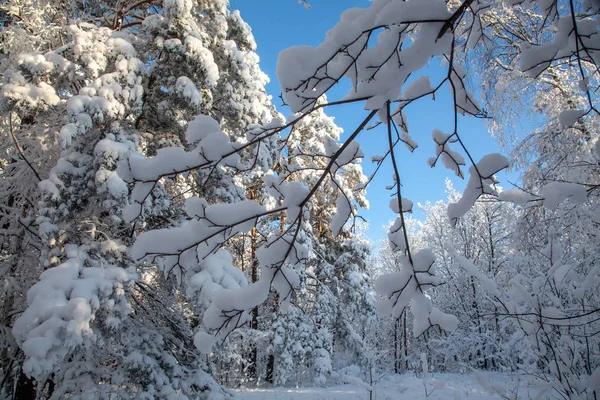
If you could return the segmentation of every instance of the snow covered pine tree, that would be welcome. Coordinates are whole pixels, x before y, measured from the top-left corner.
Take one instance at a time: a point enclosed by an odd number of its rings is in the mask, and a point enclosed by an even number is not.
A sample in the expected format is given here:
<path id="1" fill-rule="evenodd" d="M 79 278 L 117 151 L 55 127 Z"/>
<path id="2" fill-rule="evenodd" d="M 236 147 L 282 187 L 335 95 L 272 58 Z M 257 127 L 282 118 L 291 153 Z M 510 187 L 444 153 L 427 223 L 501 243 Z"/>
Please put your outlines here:
<path id="1" fill-rule="evenodd" d="M 20 300 L 2 303 L 11 309 L 5 327 L 11 328 L 22 352 L 11 341 L 10 329 L 3 333 L 3 354 L 15 351 L 13 359 L 3 365 L 3 392 L 9 396 L 86 397 L 157 398 L 210 396 L 214 398 L 230 396 L 208 375 L 209 366 L 193 345 L 194 312 L 202 312 L 202 301 L 195 296 L 202 277 L 198 265 L 186 270 L 155 264 L 136 267 L 127 250 L 140 230 L 184 224 L 186 216 L 177 205 L 190 193 L 210 193 L 214 201 L 242 199 L 243 193 L 226 169 L 216 168 L 209 176 L 193 175 L 155 185 L 134 226 L 123 222 L 123 210 L 129 203 L 129 188 L 115 170 L 133 154 L 160 155 L 162 146 L 191 146 L 201 138 L 184 135 L 187 125 L 201 124 L 207 120 L 195 116 L 203 111 L 226 123 L 233 140 L 246 140 L 239 133 L 270 120 L 275 114 L 263 87 L 267 77 L 260 71 L 251 32 L 237 12 L 229 12 L 227 1 L 192 2 L 167 0 L 163 2 L 144 1 L 114 6 L 100 4 L 84 9 L 74 3 L 54 10 L 51 3 L 45 4 L 56 18 L 46 22 L 41 5 L 15 0 L 6 10 L 12 21 L 3 30 L 9 62 L 5 65 L 2 98 L 3 116 L 15 145 L 31 138 L 45 146 L 47 153 L 35 156 L 36 146 L 14 147 L 23 154 L 13 157 L 13 167 L 3 169 L 3 190 L 18 194 L 10 208 L 15 222 L 24 227 L 14 238 L 22 241 L 24 233 L 37 240 L 42 263 L 39 270 L 20 267 L 32 257 L 29 250 L 13 250 L 1 260 L 9 271 L 2 279 L 25 278 L 20 294 L 27 291 L 27 307 L 22 314 L 15 312 Z M 224 253 L 206 261 L 202 269 L 216 288 L 245 284 L 245 280 Z M 18 54 L 20 35 L 42 29 L 44 38 L 31 33 L 32 53 Z M 262 168 L 267 170 L 274 161 L 273 146 L 265 142 L 258 153 Z M 26 192 L 15 185 L 18 178 L 31 172 L 41 180 L 37 194 L 37 179 Z M 191 279 L 182 292 L 177 284 L 186 271 Z M 57 46 L 48 32 L 55 33 L 65 45 Z M 54 152 L 54 137 L 61 149 Z M 33 283 L 43 267 L 40 282 Z M 18 391 L 26 386 L 28 394 Z M 24 212 L 12 212 L 22 206 Z"/>

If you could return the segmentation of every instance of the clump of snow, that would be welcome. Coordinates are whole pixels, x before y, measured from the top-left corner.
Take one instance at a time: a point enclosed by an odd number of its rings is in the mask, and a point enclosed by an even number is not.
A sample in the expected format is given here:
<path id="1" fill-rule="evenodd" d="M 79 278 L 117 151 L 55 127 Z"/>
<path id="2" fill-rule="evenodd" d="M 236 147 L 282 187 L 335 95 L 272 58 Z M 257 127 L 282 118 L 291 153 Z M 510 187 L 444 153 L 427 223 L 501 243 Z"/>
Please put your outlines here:
<path id="1" fill-rule="evenodd" d="M 194 336 L 194 345 L 201 353 L 208 354 L 210 353 L 213 346 L 217 339 L 216 337 L 206 332 L 202 331 L 198 331 Z"/>
<path id="2" fill-rule="evenodd" d="M 412 254 L 412 261 L 406 256 L 400 256 L 401 271 L 381 275 L 375 282 L 375 290 L 380 297 L 377 303 L 377 312 L 383 316 L 390 315 L 394 318 L 398 319 L 409 305 L 414 318 L 413 326 L 415 336 L 419 336 L 433 325 L 437 325 L 446 330 L 451 331 L 456 329 L 458 325 L 457 317 L 444 313 L 435 307 L 426 293 L 427 289 L 441 284 L 440 278 L 435 275 L 433 267 L 436 258 L 430 249 L 423 249 Z"/>
<path id="3" fill-rule="evenodd" d="M 402 87 L 411 74 L 425 66 L 429 59 L 444 52 L 450 42 L 449 34 L 438 39 L 439 29 L 438 24 L 422 24 L 418 32 L 402 45 L 399 57 L 403 61 L 400 69 L 394 61 L 386 62 L 387 55 L 398 49 L 398 38 L 405 39 L 404 26 L 422 17 L 426 19 L 437 18 L 447 18 L 449 13 L 445 4 L 439 1 L 415 2 L 400 2 L 380 1 L 364 9 L 352 9 L 343 13 L 341 19 L 327 34 L 326 40 L 316 48 L 305 46 L 296 46 L 281 52 L 278 60 L 277 71 L 285 101 L 294 112 L 310 109 L 320 96 L 344 76 L 349 77 L 353 86 L 348 98 L 370 97 L 366 105 L 366 109 L 379 109 L 389 100 L 397 100 Z M 376 43 L 368 49 L 369 36 L 365 33 L 373 26 L 385 26 L 389 27 L 378 35 Z M 424 90 L 425 85 L 423 80 L 409 91 Z M 371 66 L 383 64 L 375 73 Z"/>
<path id="4" fill-rule="evenodd" d="M 552 40 L 541 45 L 533 45 L 526 41 L 521 42 L 520 69 L 531 77 L 536 77 L 549 66 L 550 66 L 553 60 L 566 59 L 576 55 L 581 51 L 578 40 L 584 39 L 573 40 L 573 32 L 575 28 L 573 25 L 574 19 L 571 14 L 566 13 L 559 17 L 553 25 L 553 35 Z M 577 19 L 577 30 L 580 38 L 585 38 L 590 44 L 594 41 L 598 40 L 600 33 L 597 28 L 597 23 L 593 18 Z M 544 9 L 551 11 L 554 7 L 548 6 Z"/>
<path id="5" fill-rule="evenodd" d="M 582 110 L 565 110 L 560 113 L 558 117 L 560 125 L 563 127 L 570 127 L 574 125 L 582 116 L 586 114 L 586 111 Z"/>
<path id="6" fill-rule="evenodd" d="M 39 190 L 48 195 L 49 195 L 52 200 L 58 201 L 61 197 L 60 192 L 56 185 L 50 180 L 46 179 L 38 183 Z"/>
<path id="7" fill-rule="evenodd" d="M 407 244 L 404 235 L 402 221 L 401 217 L 397 217 L 393 224 L 390 227 L 388 233 L 388 238 L 392 251 L 400 251 L 404 252 L 407 248 Z"/>
<path id="8" fill-rule="evenodd" d="M 559 204 L 568 199 L 577 205 L 582 204 L 587 200 L 587 190 L 585 186 L 580 184 L 567 182 L 552 182 L 542 186 L 542 196 L 544 199 L 543 203 L 546 208 L 553 210 L 557 208 Z"/>
<path id="9" fill-rule="evenodd" d="M 485 156 L 474 166 L 469 167 L 470 177 L 462 197 L 458 201 L 448 205 L 448 215 L 452 224 L 455 225 L 458 219 L 465 215 L 471 209 L 475 202 L 481 195 L 489 194 L 497 197 L 497 191 L 491 186 L 496 183 L 493 175 L 509 166 L 507 158 L 497 153 L 493 153 Z"/>
<path id="10" fill-rule="evenodd" d="M 507 201 L 513 203 L 517 205 L 523 205 L 532 200 L 534 198 L 530 194 L 525 192 L 521 190 L 516 189 L 514 190 L 505 190 L 498 193 L 498 199 L 502 201 Z"/>
<path id="11" fill-rule="evenodd" d="M 232 142 L 230 136 L 220 131 L 219 124 L 210 117 L 204 116 L 199 116 L 189 124 L 186 136 L 189 143 L 197 143 L 196 147 L 189 152 L 179 147 L 165 147 L 158 150 L 155 156 L 149 158 L 137 153 L 130 153 L 128 162 L 119 164 L 119 175 L 127 182 L 136 182 L 132 195 L 133 203 L 124 210 L 124 217 L 129 221 L 135 219 L 141 211 L 141 205 L 147 199 L 154 187 L 153 183 L 165 176 L 172 176 L 178 173 L 201 167 L 205 168 L 219 164 L 241 169 L 240 156 L 237 151 L 240 145 Z"/>
<path id="12" fill-rule="evenodd" d="M 406 86 L 404 89 L 402 98 L 403 100 L 416 99 L 424 95 L 433 91 L 430 81 L 429 76 L 421 76 Z"/>
<path id="13" fill-rule="evenodd" d="M 31 83 L 27 83 L 23 85 L 9 84 L 3 84 L 1 93 L 2 97 L 22 106 L 33 108 L 47 109 L 49 107 L 57 105 L 60 101 L 55 89 L 50 85 L 44 82 L 40 82 L 39 84 L 35 85 Z"/>
<path id="14" fill-rule="evenodd" d="M 258 216 L 265 212 L 265 207 L 253 201 L 246 201 L 238 203 L 209 205 L 204 199 L 189 199 L 186 203 L 186 211 L 194 219 L 179 227 L 168 229 L 161 229 L 142 233 L 131 249 L 131 254 L 134 259 L 141 259 L 148 255 L 159 254 L 181 254 L 182 256 L 167 256 L 166 259 L 174 262 L 179 262 L 186 270 L 197 264 L 197 260 L 203 260 L 211 254 L 223 242 L 240 232 L 248 232 L 254 225 Z"/>
<path id="15" fill-rule="evenodd" d="M 458 141 L 450 134 L 446 134 L 436 129 L 432 133 L 433 140 L 436 144 L 436 157 L 432 157 L 428 159 L 428 164 L 432 167 L 434 166 L 438 158 L 440 158 L 445 167 L 453 171 L 458 176 L 462 178 L 463 176 L 461 166 L 465 165 L 465 161 L 462 155 L 451 149 L 450 144 Z"/>
<path id="16" fill-rule="evenodd" d="M 33 75 L 40 75 L 47 74 L 54 70 L 54 63 L 47 60 L 45 56 L 39 53 L 35 52 L 29 53 L 23 53 L 18 56 L 18 62 L 20 66 L 28 71 Z"/>
<path id="17" fill-rule="evenodd" d="M 119 267 L 83 267 L 87 256 L 85 248 L 70 245 L 66 247 L 68 258 L 65 262 L 42 273 L 40 281 L 30 288 L 27 294 L 28 307 L 14 324 L 13 333 L 22 346 L 26 359 L 22 367 L 26 373 L 38 376 L 49 373 L 74 348 L 94 340 L 94 333 L 91 325 L 94 320 L 94 315 L 106 298 L 112 296 L 122 296 L 122 285 L 136 277 L 131 272 Z M 120 313 L 127 314 L 130 310 L 125 306 L 120 308 Z"/>
<path id="18" fill-rule="evenodd" d="M 305 200 L 309 192 L 308 188 L 302 182 L 284 182 L 279 186 L 279 190 L 283 196 L 282 207 L 287 208 L 287 216 L 289 221 L 295 221 L 302 211 L 301 209 L 301 205 Z"/>
<path id="19" fill-rule="evenodd" d="M 192 80 L 184 76 L 182 76 L 177 79 L 176 84 L 176 89 L 177 93 L 189 101 L 191 105 L 195 106 L 199 106 L 202 101 L 202 96 L 195 85 Z"/>
<path id="20" fill-rule="evenodd" d="M 402 207 L 402 212 L 412 212 L 413 202 L 410 200 L 403 197 L 401 201 Z M 393 197 L 390 201 L 390 207 L 391 209 L 394 213 L 399 214 L 399 202 L 397 197 Z"/>
<path id="21" fill-rule="evenodd" d="M 195 143 L 200 141 L 205 138 L 208 134 L 216 132 L 220 132 L 220 126 L 218 122 L 211 117 L 204 115 L 197 115 L 188 125 L 186 133 L 186 140 L 190 143 Z"/>
<path id="22" fill-rule="evenodd" d="M 205 73 L 205 85 L 210 88 L 215 87 L 219 79 L 219 69 L 214 60 L 213 54 L 209 49 L 205 47 L 200 39 L 188 34 L 184 41 L 185 52 L 193 60 L 201 66 Z"/>
<path id="23" fill-rule="evenodd" d="M 136 53 L 135 49 L 131 43 L 125 39 L 120 37 L 113 37 L 108 39 L 106 43 L 106 48 L 110 49 L 110 53 L 114 55 L 122 55 L 126 57 L 135 57 Z"/>
<path id="24" fill-rule="evenodd" d="M 350 217 L 352 213 L 352 209 L 347 199 L 343 196 L 339 196 L 336 201 L 336 212 L 331 221 L 330 227 L 333 235 L 337 236 L 342 228 L 346 222 Z"/>
<path id="25" fill-rule="evenodd" d="M 223 298 L 228 299 L 229 293 L 236 298 L 240 298 L 238 294 L 241 289 L 247 287 L 247 281 L 243 272 L 234 266 L 231 256 L 228 251 L 221 251 L 209 256 L 197 267 L 198 272 L 192 275 L 187 281 L 186 295 L 190 298 L 195 299 L 196 305 L 205 310 L 204 321 L 208 328 L 218 329 L 223 321 L 223 307 L 231 309 L 232 304 L 224 304 Z M 194 344 L 202 353 L 209 354 L 218 337 L 200 329 L 194 336 Z M 248 304 L 242 304 L 242 310 Z M 239 321 L 243 322 L 246 320 L 241 320 L 242 314 Z"/>
<path id="26" fill-rule="evenodd" d="M 164 0 L 164 11 L 168 18 L 175 19 L 183 18 L 187 16 L 191 12 L 193 5 L 192 0 Z"/>

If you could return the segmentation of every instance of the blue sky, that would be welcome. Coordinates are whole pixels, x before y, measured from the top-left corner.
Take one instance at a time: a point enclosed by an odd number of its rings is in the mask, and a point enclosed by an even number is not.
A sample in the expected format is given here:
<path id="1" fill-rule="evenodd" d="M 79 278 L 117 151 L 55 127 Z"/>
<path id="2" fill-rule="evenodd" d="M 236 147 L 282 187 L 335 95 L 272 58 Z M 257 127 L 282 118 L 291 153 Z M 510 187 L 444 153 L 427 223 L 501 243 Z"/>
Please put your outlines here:
<path id="1" fill-rule="evenodd" d="M 258 47 L 261 68 L 271 79 L 267 89 L 279 111 L 286 116 L 290 111 L 281 106 L 281 101 L 278 97 L 281 92 L 275 71 L 279 51 L 295 45 L 309 45 L 316 46 L 324 40 L 326 31 L 335 25 L 344 10 L 351 7 L 369 7 L 369 0 L 310 0 L 312 10 L 307 10 L 295 0 L 230 0 L 231 8 L 240 10 L 242 17 L 252 28 Z M 445 178 L 450 178 L 457 189 L 462 190 L 466 182 L 456 177 L 440 163 L 434 168 L 429 168 L 425 161 L 436 153 L 431 134 L 433 128 L 448 133 L 453 129 L 453 116 L 449 90 L 442 89 L 435 100 L 423 99 L 406 109 L 411 136 L 420 144 L 412 155 L 405 147 L 397 147 L 396 157 L 399 161 L 403 195 L 415 202 L 414 215 L 418 218 L 424 217 L 415 204 L 445 199 Z M 367 190 L 371 208 L 360 213 L 369 221 L 368 235 L 375 242 L 384 236 L 383 226 L 396 217 L 388 207 L 391 193 L 384 188 L 392 183 L 391 166 L 382 167 Z M 459 132 L 476 162 L 487 153 L 503 151 L 488 133 L 485 121 L 470 117 L 459 119 Z M 387 135 L 383 127 L 361 133 L 358 138 L 365 154 L 362 165 L 366 175 L 370 175 L 376 166 L 369 161 L 373 155 L 383 154 L 387 144 Z M 348 135 L 360 124 L 367 114 L 360 103 L 325 109 L 328 115 L 334 116 L 336 122 Z M 444 72 L 433 60 L 426 71 L 434 85 L 440 80 Z M 350 90 L 347 84 L 328 93 L 329 101 L 342 98 Z M 515 173 L 499 173 L 499 178 L 502 186 L 509 188 L 508 180 L 514 182 L 517 178 Z"/>

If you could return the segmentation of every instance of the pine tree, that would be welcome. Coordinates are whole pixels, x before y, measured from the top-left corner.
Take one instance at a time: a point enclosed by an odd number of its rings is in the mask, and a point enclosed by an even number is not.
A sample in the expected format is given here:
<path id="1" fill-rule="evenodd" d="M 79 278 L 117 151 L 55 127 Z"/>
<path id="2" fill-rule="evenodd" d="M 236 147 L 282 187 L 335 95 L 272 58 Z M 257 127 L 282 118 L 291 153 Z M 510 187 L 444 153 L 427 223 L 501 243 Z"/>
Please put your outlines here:
<path id="1" fill-rule="evenodd" d="M 3 104 L 9 116 L 18 115 L 18 120 L 35 118 L 38 127 L 55 125 L 62 153 L 40 184 L 43 196 L 30 212 L 37 217 L 44 271 L 39 282 L 29 290 L 27 311 L 15 322 L 13 331 L 25 354 L 24 373 L 37 379 L 37 389 L 57 398 L 95 393 L 99 398 L 112 395 L 163 397 L 175 392 L 185 396 L 207 391 L 226 396 L 205 371 L 208 366 L 193 348 L 192 333 L 194 302 L 181 304 L 177 283 L 186 271 L 180 266 L 157 265 L 162 277 L 155 265 L 143 265 L 136 270 L 126 251 L 139 230 L 185 223 L 185 215 L 173 208 L 191 185 L 184 180 L 164 181 L 154 187 L 147 201 L 137 207 L 143 217 L 132 228 L 123 221 L 123 209 L 129 205 L 129 188 L 116 171 L 133 153 L 155 154 L 166 145 L 184 146 L 198 139 L 183 133 L 201 110 L 231 125 L 232 136 L 256 123 L 267 123 L 274 115 L 263 87 L 265 79 L 257 64 L 250 32 L 238 13 L 230 14 L 226 2 L 206 3 L 198 15 L 189 2 L 166 1 L 160 10 L 140 3 L 138 8 L 123 6 L 110 27 L 99 27 L 84 22 L 93 16 L 82 9 L 63 35 L 70 41 L 54 52 L 22 54 L 17 60 L 21 72 L 7 70 L 2 90 Z M 221 170 L 210 192 L 231 199 L 244 194 L 227 170 Z M 258 155 L 267 170 L 274 157 L 271 149 Z M 233 101 L 215 108 L 212 98 L 232 97 Z M 189 269 L 198 272 L 211 268 L 203 263 Z M 228 91 L 235 86 L 237 95 Z"/>
<path id="2" fill-rule="evenodd" d="M 306 273 L 298 271 L 301 277 L 301 285 L 295 298 L 298 307 L 290 321 L 286 315 L 278 315 L 271 329 L 275 340 L 286 340 L 293 343 L 299 331 L 306 332 L 302 327 L 312 325 L 310 336 L 311 345 L 305 349 L 303 358 L 288 357 L 286 352 L 275 346 L 270 351 L 280 355 L 273 360 L 274 373 L 282 384 L 293 377 L 294 360 L 301 363 L 295 366 L 297 374 L 305 375 L 304 368 L 309 369 L 312 382 L 323 385 L 333 371 L 334 350 L 342 354 L 352 350 L 359 361 L 362 355 L 353 340 L 358 336 L 353 329 L 364 328 L 374 316 L 374 301 L 369 291 L 369 283 L 363 261 L 366 256 L 366 248 L 353 242 L 351 228 L 338 227 L 339 233 L 335 238 L 327 228 L 328 223 L 341 207 L 346 214 L 342 217 L 357 215 L 358 206 L 368 207 L 363 186 L 367 179 L 358 163 L 345 165 L 343 173 L 336 174 L 322 184 L 311 200 L 309 222 L 302 225 L 302 235 L 299 240 L 308 246 L 310 255 L 305 264 Z M 327 149 L 338 140 L 342 131 L 321 109 L 296 123 L 286 139 L 288 154 L 282 161 L 282 167 L 288 171 L 290 181 L 304 183 L 310 187 L 316 183 L 321 173 L 313 168 L 325 168 Z M 325 96 L 319 104 L 326 104 Z"/>

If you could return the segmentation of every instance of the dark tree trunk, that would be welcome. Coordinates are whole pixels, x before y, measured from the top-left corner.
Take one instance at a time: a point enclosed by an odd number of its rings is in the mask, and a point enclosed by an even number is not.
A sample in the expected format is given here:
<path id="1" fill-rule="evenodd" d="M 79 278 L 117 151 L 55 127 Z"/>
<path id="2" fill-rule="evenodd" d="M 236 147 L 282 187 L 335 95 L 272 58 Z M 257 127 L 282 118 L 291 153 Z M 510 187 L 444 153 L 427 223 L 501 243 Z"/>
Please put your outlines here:
<path id="1" fill-rule="evenodd" d="M 404 312 L 403 325 L 403 332 L 404 346 L 405 366 L 405 370 L 408 370 L 408 349 L 407 328 L 407 319 L 406 312 Z"/>
<path id="2" fill-rule="evenodd" d="M 252 283 L 258 282 L 258 267 L 259 269 L 258 261 L 256 257 L 257 237 L 256 227 L 251 230 L 251 263 L 252 261 L 251 270 L 251 279 Z M 257 381 L 257 368 L 258 352 L 256 347 L 253 347 L 249 355 L 249 360 L 247 368 L 247 376 L 252 381 Z M 256 330 L 258 329 L 258 306 L 252 309 L 251 316 L 251 329 Z"/>
<path id="3" fill-rule="evenodd" d="M 18 379 L 13 400 L 35 400 L 37 396 L 36 388 L 36 384 L 34 379 L 28 377 L 21 371 Z"/>
<path id="4" fill-rule="evenodd" d="M 265 380 L 273 385 L 274 381 L 274 375 L 275 359 L 273 354 L 270 354 L 268 358 L 266 374 Z"/>
<path id="5" fill-rule="evenodd" d="M 399 354 L 398 349 L 399 351 L 398 338 L 398 330 L 399 320 L 396 320 L 394 324 L 394 370 L 395 374 L 399 374 Z"/>

